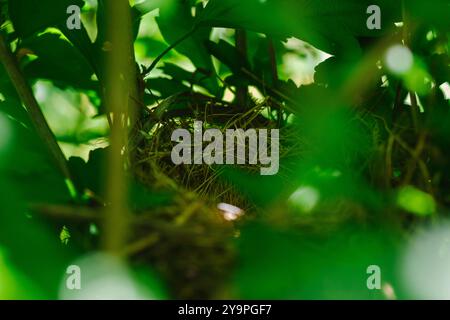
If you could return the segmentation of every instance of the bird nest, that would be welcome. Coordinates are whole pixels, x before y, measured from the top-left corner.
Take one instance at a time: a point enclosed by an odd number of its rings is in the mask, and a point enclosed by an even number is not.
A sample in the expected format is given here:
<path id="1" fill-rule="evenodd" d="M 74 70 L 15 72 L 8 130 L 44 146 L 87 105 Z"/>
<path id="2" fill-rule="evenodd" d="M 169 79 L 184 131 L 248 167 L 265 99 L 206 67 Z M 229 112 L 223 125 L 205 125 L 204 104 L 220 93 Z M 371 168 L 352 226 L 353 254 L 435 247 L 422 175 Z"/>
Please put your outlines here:
<path id="1" fill-rule="evenodd" d="M 148 236 L 153 243 L 147 250 L 139 250 L 134 256 L 138 259 L 149 260 L 166 278 L 176 298 L 218 298 L 227 296 L 227 289 L 223 285 L 231 273 L 234 259 L 233 240 L 239 233 L 234 220 L 241 213 L 245 211 L 245 219 L 251 216 L 254 207 L 242 194 L 222 177 L 224 166 L 200 164 L 175 165 L 171 158 L 172 149 L 176 143 L 172 141 L 171 136 L 176 129 L 183 128 L 194 134 L 194 121 L 202 121 L 204 128 L 216 128 L 222 131 L 232 128 L 277 128 L 277 122 L 262 114 L 268 105 L 264 103 L 256 103 L 250 108 L 243 110 L 237 106 L 216 101 L 211 98 L 191 93 L 168 98 L 162 103 L 149 110 L 144 120 L 137 125 L 131 136 L 131 170 L 139 181 L 153 190 L 169 190 L 176 195 L 174 203 L 161 211 L 144 213 L 148 223 L 139 224 L 135 243 L 145 243 Z M 289 140 L 289 134 L 280 134 L 280 157 L 293 152 L 293 148 L 284 148 L 285 142 Z M 238 165 L 242 170 L 259 174 L 260 165 Z M 294 134 L 285 129 L 286 133 Z M 240 212 L 233 211 L 230 207 Z"/>

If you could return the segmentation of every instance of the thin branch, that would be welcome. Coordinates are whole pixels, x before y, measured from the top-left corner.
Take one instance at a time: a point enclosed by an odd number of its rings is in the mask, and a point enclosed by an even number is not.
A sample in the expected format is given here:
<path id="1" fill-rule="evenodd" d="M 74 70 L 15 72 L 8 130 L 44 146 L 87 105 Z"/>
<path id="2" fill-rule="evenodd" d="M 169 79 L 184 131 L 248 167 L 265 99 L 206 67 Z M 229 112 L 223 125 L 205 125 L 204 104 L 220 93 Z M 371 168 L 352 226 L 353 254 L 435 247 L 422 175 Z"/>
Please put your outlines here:
<path id="1" fill-rule="evenodd" d="M 392 157 L 393 149 L 395 141 L 395 137 L 394 134 L 390 134 L 386 145 L 385 152 L 385 185 L 388 190 L 391 186 L 391 181 L 393 172 L 392 161 Z"/>
<path id="2" fill-rule="evenodd" d="M 269 49 L 268 47 L 270 61 L 272 78 L 273 84 L 275 87 L 279 80 L 278 72 L 277 59 L 275 47 L 273 39 L 270 38 L 269 41 Z"/>
<path id="3" fill-rule="evenodd" d="M 36 212 L 43 216 L 54 219 L 63 219 L 78 221 L 85 221 L 90 222 L 99 220 L 102 217 L 99 211 L 91 208 L 80 206 L 73 207 L 73 206 L 58 205 L 38 204 L 33 204 L 30 209 L 34 212 Z"/>
<path id="4" fill-rule="evenodd" d="M 247 54 L 248 48 L 246 31 L 242 29 L 236 29 L 235 34 L 235 43 L 238 54 L 237 59 L 247 59 Z M 241 86 L 237 86 L 236 91 L 236 100 L 241 109 L 245 110 L 247 106 L 248 96 L 248 88 L 245 84 Z"/>
<path id="5" fill-rule="evenodd" d="M 400 116 L 400 114 L 402 111 L 403 102 L 402 99 L 402 83 L 399 81 L 396 88 L 396 94 L 393 108 L 392 115 L 392 125 L 393 127 Z"/>
<path id="6" fill-rule="evenodd" d="M 163 57 L 182 42 L 188 38 L 192 35 L 197 31 L 197 27 L 193 27 L 189 32 L 184 35 L 179 39 L 172 44 L 167 48 L 154 60 L 150 66 L 143 71 L 144 79 L 148 77 L 150 73 L 156 66 Z"/>
<path id="7" fill-rule="evenodd" d="M 150 233 L 150 234 L 129 244 L 122 250 L 121 255 L 125 257 L 127 257 L 135 255 L 151 247 L 157 243 L 160 239 L 160 237 L 158 233 Z"/>
<path id="8" fill-rule="evenodd" d="M 416 93 L 411 91 L 412 92 L 409 92 L 411 103 L 411 110 L 412 124 L 415 132 L 418 133 L 419 127 L 418 113 L 419 107 L 416 95 Z"/>
<path id="9" fill-rule="evenodd" d="M 56 139 L 47 122 L 29 84 L 20 68 L 18 63 L 4 37 L 0 33 L 0 59 L 4 66 L 22 102 L 26 108 L 33 124 L 38 134 L 46 145 L 60 170 L 66 179 L 70 179 L 70 173 L 65 156 L 58 144 Z"/>

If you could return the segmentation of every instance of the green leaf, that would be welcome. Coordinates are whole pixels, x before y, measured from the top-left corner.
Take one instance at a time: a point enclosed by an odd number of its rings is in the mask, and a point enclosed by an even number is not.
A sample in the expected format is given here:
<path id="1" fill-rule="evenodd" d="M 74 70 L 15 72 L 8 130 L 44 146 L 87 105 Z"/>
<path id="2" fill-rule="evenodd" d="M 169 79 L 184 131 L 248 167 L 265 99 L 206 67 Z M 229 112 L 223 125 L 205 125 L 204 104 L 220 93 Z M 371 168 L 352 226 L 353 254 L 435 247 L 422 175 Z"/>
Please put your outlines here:
<path id="1" fill-rule="evenodd" d="M 9 264 L 17 272 L 27 276 L 31 280 L 32 284 L 20 282 L 15 284 L 22 285 L 13 289 L 20 298 L 28 297 L 43 299 L 57 299 L 59 286 L 66 269 L 74 254 L 63 247 L 59 241 L 57 232 L 53 232 L 36 219 L 25 215 L 25 205 L 29 188 L 26 184 L 33 184 L 36 188 L 38 184 L 30 183 L 33 179 L 29 179 L 26 183 L 17 183 L 3 179 L 0 174 L 0 200 L 2 204 L 2 209 L 0 213 L 0 247 L 8 259 Z M 46 184 L 38 187 L 48 191 Z"/>
<path id="2" fill-rule="evenodd" d="M 409 1 L 405 1 L 405 5 L 407 12 L 413 16 L 415 23 L 418 22 L 424 23 L 428 25 L 433 25 L 448 31 L 450 30 L 449 16 L 450 8 L 450 0 L 433 0 L 426 2 L 419 0 L 411 0 Z"/>
<path id="3" fill-rule="evenodd" d="M 60 233 L 60 240 L 62 244 L 66 245 L 68 244 L 71 237 L 71 234 L 69 230 L 66 226 L 63 226 Z"/>
<path id="4" fill-rule="evenodd" d="M 213 27 L 241 28 L 274 36 L 284 38 L 293 36 L 306 41 L 319 48 L 329 53 L 349 53 L 358 49 L 356 36 L 379 36 L 392 28 L 393 24 L 400 16 L 400 3 L 389 1 L 349 0 L 336 1 L 332 0 L 318 0 L 314 1 L 302 0 L 289 0 L 285 1 L 273 0 L 262 1 L 256 0 L 241 1 L 237 0 L 210 0 L 202 14 L 197 20 L 197 24 Z M 369 30 L 366 24 L 368 16 L 366 12 L 369 5 L 379 5 L 383 14 L 383 30 Z"/>
<path id="5" fill-rule="evenodd" d="M 46 33 L 41 35 L 28 38 L 22 42 L 20 48 L 33 53 L 37 58 L 26 65 L 24 71 L 27 76 L 33 78 L 41 78 L 51 80 L 63 87 L 68 85 L 76 88 L 87 89 L 94 89 L 97 87 L 96 82 L 91 79 L 94 72 L 89 63 L 81 53 L 69 42 L 63 38 L 60 34 L 50 33 Z"/>
<path id="6" fill-rule="evenodd" d="M 104 186 L 102 182 L 105 176 L 104 164 L 106 163 L 107 152 L 108 148 L 101 148 L 94 150 L 89 153 L 89 159 L 87 163 L 83 159 L 76 157 L 70 157 L 68 164 L 70 169 L 73 174 L 74 183 L 78 190 L 81 191 L 88 189 L 92 191 L 101 196 L 105 195 L 104 194 Z"/>
<path id="7" fill-rule="evenodd" d="M 6 144 L 2 143 L 0 150 L 1 155 L 0 164 L 0 201 L 2 205 L 0 212 L 0 249 L 6 254 L 9 268 L 27 276 L 33 282 L 29 285 L 21 282 L 15 283 L 21 287 L 14 288 L 14 293 L 20 297 L 45 298 L 57 298 L 58 287 L 72 253 L 63 250 L 58 240 L 58 234 L 42 226 L 36 217 L 32 217 L 27 213 L 30 204 L 55 203 L 66 203 L 70 198 L 63 176 L 59 174 L 51 158 L 33 128 L 28 128 L 13 118 L 7 117 L 0 112 L 2 139 L 6 139 Z"/>
<path id="8" fill-rule="evenodd" d="M 270 42 L 267 37 L 262 37 L 257 39 L 257 42 L 253 44 L 256 49 L 255 53 L 253 55 L 253 73 L 266 84 L 269 86 L 277 87 L 278 83 L 274 83 L 271 57 L 268 53 Z M 276 51 L 276 55 L 281 58 L 283 55 L 283 50 L 286 50 L 282 46 L 280 41 L 273 41 L 274 49 Z M 279 63 L 275 60 L 275 64 Z"/>
<path id="9" fill-rule="evenodd" d="M 61 25 L 65 25 L 68 17 L 67 8 L 72 5 L 78 5 L 80 8 L 84 6 L 84 0 L 41 0 L 37 2 L 34 0 L 9 0 L 9 9 L 10 17 L 13 23 L 15 31 L 22 37 L 27 37 L 39 31 L 42 31 L 49 27 L 57 27 Z"/>
<path id="10" fill-rule="evenodd" d="M 212 55 L 222 62 L 236 75 L 245 76 L 245 75 L 241 69 L 245 69 L 251 72 L 251 67 L 246 57 L 245 57 L 232 45 L 226 41 L 221 40 L 217 43 L 210 41 L 206 42 L 205 44 L 210 54 Z"/>
<path id="11" fill-rule="evenodd" d="M 0 0 L 0 25 L 1 27 L 6 20 L 7 20 L 8 16 L 8 11 L 7 0 Z"/>
<path id="12" fill-rule="evenodd" d="M 0 166 L 0 178 L 3 177 L 11 181 L 16 185 L 21 185 L 27 201 L 32 202 L 41 203 L 46 201 L 59 203 L 69 200 L 70 196 L 64 178 L 55 167 L 54 162 L 47 149 L 39 138 L 33 127 L 28 127 L 14 119 L 7 117 L 2 113 L 0 113 L 2 124 L 2 138 L 7 140 L 2 142 L 3 147 L 1 151 Z"/>
<path id="13" fill-rule="evenodd" d="M 155 110 L 155 114 L 158 119 L 163 119 L 166 115 L 168 113 L 178 110 L 183 110 L 188 108 L 188 105 L 184 102 L 180 103 L 179 98 L 182 98 L 183 94 L 184 93 L 177 93 L 168 97 L 159 103 L 159 104 Z"/>
<path id="14" fill-rule="evenodd" d="M 239 298 L 246 299 L 384 299 L 383 290 L 368 290 L 367 281 L 369 275 L 366 271 L 369 266 L 376 265 L 382 269 L 382 283 L 388 282 L 397 289 L 396 274 L 396 255 L 398 251 L 398 238 L 388 230 L 365 229 L 349 226 L 343 228 L 335 234 L 325 235 L 320 237 L 306 234 L 300 230 L 291 230 L 281 231 L 265 225 L 251 225 L 242 230 L 239 242 L 239 263 L 235 281 L 239 294 Z"/>
<path id="15" fill-rule="evenodd" d="M 171 96 L 176 94 L 185 92 L 190 91 L 190 88 L 175 80 L 166 78 L 159 78 L 155 79 L 148 79 L 146 82 L 146 86 L 151 90 L 157 90 L 160 94 L 160 98 L 167 98 Z"/>
<path id="16" fill-rule="evenodd" d="M 450 74 L 450 56 L 447 54 L 434 54 L 425 58 L 425 61 L 431 74 L 436 81 L 438 85 L 440 85 L 448 81 Z"/>
<path id="17" fill-rule="evenodd" d="M 206 70 L 200 69 L 195 70 L 197 71 L 191 72 L 186 70 L 180 67 L 175 64 L 170 63 L 166 63 L 161 68 L 165 74 L 169 76 L 174 80 L 176 80 L 181 83 L 186 82 L 192 85 L 196 85 L 204 88 L 213 94 L 217 92 L 217 85 L 215 85 L 211 82 L 211 78 L 214 77 L 211 73 Z"/>
<path id="18" fill-rule="evenodd" d="M 185 35 L 195 27 L 195 19 L 191 14 L 191 7 L 188 1 L 183 0 L 179 0 L 171 7 L 166 7 L 160 8 L 160 14 L 158 18 L 156 18 L 158 25 L 165 40 L 170 44 L 174 43 Z M 178 45 L 175 50 L 188 57 L 197 68 L 201 68 L 212 71 L 213 67 L 211 58 L 203 45 L 209 38 L 211 31 L 210 27 L 200 28 L 200 29 L 190 37 Z"/>
<path id="19" fill-rule="evenodd" d="M 432 196 L 426 193 L 411 186 L 407 186 L 402 188 L 398 191 L 397 198 L 397 205 L 401 208 L 413 214 L 420 216 L 426 216 L 434 214 L 436 211 L 436 204 Z"/>
<path id="20" fill-rule="evenodd" d="M 0 112 L 1 112 L 13 118 L 18 121 L 27 125 L 32 125 L 30 124 L 28 115 L 25 110 L 22 106 L 20 102 L 16 100 L 11 100 L 4 102 L 0 102 Z"/>
<path id="21" fill-rule="evenodd" d="M 129 192 L 129 196 L 130 206 L 133 210 L 144 210 L 153 209 L 164 205 L 168 205 L 172 203 L 173 194 L 159 190 L 151 190 L 142 184 L 138 182 L 133 179 L 130 184 Z"/>
<path id="22" fill-rule="evenodd" d="M 9 78 L 2 64 L 0 64 L 0 93 L 2 97 L 0 100 L 0 112 L 1 112 L 28 126 L 32 126 L 28 115 L 25 109 L 22 105 L 16 91 L 14 87 L 11 83 Z"/>
<path id="23" fill-rule="evenodd" d="M 253 203 L 261 207 L 268 207 L 273 204 L 279 199 L 281 195 L 285 190 L 285 181 L 282 180 L 279 175 L 267 176 L 262 176 L 258 173 L 254 174 L 232 167 L 225 167 L 220 177 L 222 179 L 236 188 L 240 193 L 246 197 Z"/>

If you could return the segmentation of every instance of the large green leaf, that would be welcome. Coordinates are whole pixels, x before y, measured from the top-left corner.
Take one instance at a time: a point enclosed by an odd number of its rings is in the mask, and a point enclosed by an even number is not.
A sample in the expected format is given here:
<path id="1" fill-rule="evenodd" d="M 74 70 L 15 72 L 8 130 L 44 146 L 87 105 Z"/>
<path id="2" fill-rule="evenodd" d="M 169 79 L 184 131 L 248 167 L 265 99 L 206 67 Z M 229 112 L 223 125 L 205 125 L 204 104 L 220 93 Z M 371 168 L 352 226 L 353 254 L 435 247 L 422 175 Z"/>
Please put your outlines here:
<path id="1" fill-rule="evenodd" d="M 64 248 L 58 240 L 57 232 L 52 233 L 50 229 L 42 225 L 36 218 L 27 217 L 24 203 L 28 189 L 22 187 L 27 184 L 4 180 L 0 175 L 0 200 L 2 204 L 2 209 L 0 213 L 0 248 L 7 258 L 9 271 L 14 270 L 21 273 L 33 282 L 33 286 L 26 285 L 22 282 L 16 283 L 14 288 L 8 288 L 8 283 L 3 283 L 4 278 L 0 276 L 1 291 L 8 290 L 13 290 L 18 298 L 22 298 L 57 299 L 58 288 L 68 266 L 73 257 L 73 253 Z"/>
<path id="2" fill-rule="evenodd" d="M 86 189 L 90 190 L 99 195 L 104 196 L 105 194 L 104 186 L 102 182 L 105 177 L 104 165 L 106 162 L 107 153 L 107 149 L 101 148 L 94 150 L 89 153 L 89 159 L 87 163 L 82 159 L 77 157 L 71 157 L 68 162 L 68 164 L 73 175 L 74 183 L 78 190 L 82 191 Z"/>
<path id="3" fill-rule="evenodd" d="M 217 43 L 210 41 L 206 42 L 206 46 L 210 54 L 214 56 L 230 68 L 231 71 L 236 75 L 244 76 L 242 69 L 244 68 L 249 71 L 251 70 L 251 66 L 246 57 L 245 57 L 232 45 L 226 41 L 221 40 Z"/>
<path id="4" fill-rule="evenodd" d="M 335 234 L 323 236 L 308 235 L 300 231 L 278 231 L 271 227 L 260 225 L 254 225 L 243 229 L 239 243 L 239 265 L 236 277 L 236 283 L 241 298 L 246 299 L 384 299 L 383 290 L 369 290 L 367 286 L 368 273 L 367 268 L 373 264 L 381 268 L 381 284 L 388 283 L 398 289 L 396 281 L 396 256 L 399 246 L 398 236 L 387 230 L 366 229 L 347 226 Z"/>
<path id="5" fill-rule="evenodd" d="M 169 76 L 173 79 L 181 83 L 186 82 L 191 86 L 196 85 L 204 88 L 211 93 L 215 93 L 219 96 L 221 95 L 216 93 L 218 93 L 217 84 L 214 84 L 211 80 L 211 73 L 206 70 L 198 69 L 193 72 L 191 72 L 175 64 L 169 63 L 165 63 L 161 68 L 165 74 Z"/>
<path id="6" fill-rule="evenodd" d="M 205 46 L 205 42 L 209 40 L 210 35 L 212 28 L 207 25 L 196 30 L 197 31 L 176 46 L 175 50 L 189 58 L 195 66 L 197 70 L 202 70 L 203 73 L 210 75 L 203 82 L 210 92 L 214 94 L 218 94 L 219 90 L 211 57 Z M 170 6 L 162 6 L 160 9 L 160 14 L 156 21 L 164 38 L 169 44 L 173 44 L 181 39 L 193 30 L 196 26 L 196 19 L 192 16 L 191 9 L 191 1 L 181 0 L 177 0 Z M 201 5 L 196 5 L 196 16 L 201 15 L 202 9 Z"/>
<path id="7" fill-rule="evenodd" d="M 3 124 L 3 139 L 8 138 L 6 150 L 1 151 L 0 170 L 0 177 L 5 177 L 17 184 L 22 186 L 23 192 L 25 192 L 27 201 L 40 203 L 48 201 L 53 202 L 60 202 L 69 200 L 70 196 L 63 177 L 59 172 L 46 148 L 36 133 L 33 127 L 27 127 L 17 120 L 7 117 L 0 111 Z M 3 110 L 3 104 L 7 104 L 10 102 L 3 102 L 0 106 Z"/>
<path id="8" fill-rule="evenodd" d="M 20 47 L 32 52 L 37 58 L 25 66 L 24 70 L 27 76 L 34 78 L 42 78 L 51 80 L 60 85 L 76 87 L 86 89 L 95 89 L 96 83 L 90 79 L 94 72 L 89 63 L 85 58 L 71 43 L 64 39 L 61 35 L 53 33 L 46 33 L 41 35 L 28 38 L 22 42 Z"/>
<path id="9" fill-rule="evenodd" d="M 40 0 L 38 3 L 34 0 L 9 0 L 9 14 L 14 27 L 15 32 L 22 38 L 26 38 L 36 33 L 44 30 L 50 27 L 55 27 L 60 29 L 64 34 L 85 57 L 92 67 L 95 67 L 95 59 L 94 50 L 86 29 L 82 23 L 80 29 L 68 30 L 66 22 L 70 15 L 66 12 L 69 6 L 75 5 L 81 8 L 84 6 L 84 0 Z"/>
<path id="10" fill-rule="evenodd" d="M 194 28 L 195 23 L 195 19 L 191 14 L 191 7 L 189 1 L 183 0 L 179 0 L 171 7 L 164 7 L 160 8 L 160 14 L 157 20 L 157 22 L 162 34 L 167 42 L 171 44 L 175 42 L 181 38 Z M 204 42 L 208 40 L 211 28 L 207 27 L 200 29 L 194 34 L 176 47 L 176 51 L 177 51 L 187 56 L 193 63 L 197 67 L 212 70 L 212 61 L 210 56 L 204 47 Z"/>
<path id="11" fill-rule="evenodd" d="M 14 87 L 11 83 L 5 70 L 2 64 L 0 64 L 0 93 L 2 98 L 0 100 L 0 111 L 13 118 L 27 125 L 31 125 L 31 123 L 25 109 L 22 105 L 16 91 Z"/>
<path id="12" fill-rule="evenodd" d="M 411 1 L 405 1 L 405 5 L 408 12 L 414 19 L 415 23 L 419 22 L 428 24 L 439 27 L 448 31 L 450 30 L 449 14 L 450 10 L 450 0 L 436 0 L 426 1 L 415 0 Z"/>
<path id="13" fill-rule="evenodd" d="M 49 27 L 56 27 L 65 23 L 68 17 L 67 8 L 73 4 L 83 8 L 84 2 L 83 0 L 42 0 L 38 1 L 34 0 L 9 0 L 9 9 L 10 17 L 13 23 L 16 32 L 23 37 L 29 36 L 39 31 L 41 31 Z"/>
<path id="14" fill-rule="evenodd" d="M 400 2 L 359 0 L 318 0 L 314 1 L 304 0 L 269 0 L 265 1 L 253 0 L 210 0 L 202 14 L 197 20 L 197 24 L 214 27 L 242 28 L 275 36 L 286 37 L 294 36 L 309 42 L 317 47 L 330 53 L 342 53 L 357 49 L 356 36 L 377 36 L 387 31 L 393 27 L 393 23 L 400 15 Z M 380 5 L 383 16 L 382 30 L 368 30 L 367 25 L 367 20 L 369 16 L 366 12 L 369 5 Z"/>
<path id="15" fill-rule="evenodd" d="M 155 90 L 159 92 L 161 98 L 167 98 L 170 96 L 184 92 L 190 91 L 190 88 L 184 85 L 178 81 L 173 79 L 163 78 L 158 78 L 156 79 L 148 79 L 146 82 L 148 88 L 153 91 Z"/>

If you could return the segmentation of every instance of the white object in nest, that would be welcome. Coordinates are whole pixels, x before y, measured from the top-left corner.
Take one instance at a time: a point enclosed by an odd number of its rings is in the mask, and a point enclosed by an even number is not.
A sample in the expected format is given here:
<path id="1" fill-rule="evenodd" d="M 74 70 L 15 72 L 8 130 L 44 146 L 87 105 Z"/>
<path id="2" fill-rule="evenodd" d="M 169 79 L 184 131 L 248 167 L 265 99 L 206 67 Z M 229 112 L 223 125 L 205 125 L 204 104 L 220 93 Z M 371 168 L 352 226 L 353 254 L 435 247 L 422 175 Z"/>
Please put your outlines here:
<path id="1" fill-rule="evenodd" d="M 226 220 L 231 221 L 238 219 L 244 212 L 243 210 L 237 207 L 230 204 L 224 203 L 219 203 L 217 206 L 218 209 L 221 210 Z"/>

